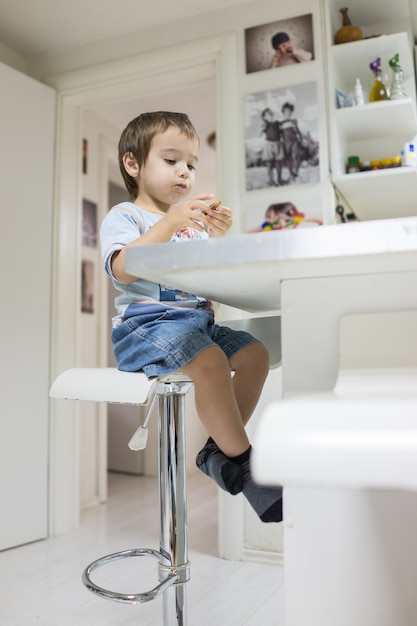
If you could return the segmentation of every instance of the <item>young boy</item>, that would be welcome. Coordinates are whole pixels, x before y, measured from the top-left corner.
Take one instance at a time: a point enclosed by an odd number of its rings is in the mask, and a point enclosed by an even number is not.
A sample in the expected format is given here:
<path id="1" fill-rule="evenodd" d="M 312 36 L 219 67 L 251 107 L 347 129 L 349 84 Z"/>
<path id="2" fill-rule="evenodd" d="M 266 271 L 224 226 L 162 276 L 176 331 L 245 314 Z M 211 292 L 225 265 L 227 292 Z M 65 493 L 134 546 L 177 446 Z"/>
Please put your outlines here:
<path id="1" fill-rule="evenodd" d="M 276 120 L 274 120 L 274 112 L 269 108 L 267 108 L 262 111 L 261 116 L 263 126 L 262 131 L 265 135 L 265 143 L 262 156 L 267 168 L 268 184 L 272 186 L 283 184 L 282 177 L 282 169 L 283 151 L 281 142 L 280 123 Z M 273 172 L 274 168 L 276 171 L 276 181 L 274 181 Z"/>
<path id="2" fill-rule="evenodd" d="M 210 437 L 197 457 L 197 466 L 227 492 L 236 494 L 242 491 L 261 519 L 266 522 L 277 522 L 282 520 L 282 489 L 261 487 L 252 481 L 249 469 L 250 445 L 244 428 L 258 401 L 269 367 L 269 355 L 264 345 L 247 333 L 216 325 L 211 302 L 201 297 L 176 291 L 127 274 L 125 270 L 125 253 L 128 246 L 142 247 L 145 256 L 147 245 L 190 238 L 204 239 L 210 236 L 223 236 L 232 224 L 231 210 L 225 207 L 209 208 L 213 194 L 201 194 L 186 200 L 194 187 L 200 139 L 186 114 L 161 111 L 142 114 L 130 122 L 121 135 L 119 146 L 119 164 L 131 201 L 122 203 L 112 208 L 103 221 L 100 234 L 103 257 L 106 271 L 121 294 L 116 299 L 117 316 L 113 320 L 112 340 L 119 370 L 143 371 L 150 377 L 180 371 L 194 381 L 196 410 Z"/>

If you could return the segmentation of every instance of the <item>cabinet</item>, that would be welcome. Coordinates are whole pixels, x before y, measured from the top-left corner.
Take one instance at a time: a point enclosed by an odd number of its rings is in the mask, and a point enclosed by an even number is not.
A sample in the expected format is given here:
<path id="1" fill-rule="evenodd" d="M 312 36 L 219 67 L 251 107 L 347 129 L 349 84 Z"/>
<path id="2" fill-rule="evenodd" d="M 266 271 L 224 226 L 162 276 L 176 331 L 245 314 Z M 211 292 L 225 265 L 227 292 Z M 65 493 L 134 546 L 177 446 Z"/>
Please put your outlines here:
<path id="1" fill-rule="evenodd" d="M 2 173 L 0 193 L 1 202 L 0 206 L 2 241 L 0 259 L 4 281 L 2 306 L 0 312 L 0 356 L 1 378 L 0 407 L 0 550 L 45 538 L 48 532 L 48 456 L 50 340 L 51 317 L 50 313 L 51 291 L 52 202 L 54 155 L 55 92 L 50 88 L 7 66 L 0 63 L 0 80 L 2 87 L 0 111 L 0 169 Z M 22 149 L 26 166 L 22 161 Z"/>
<path id="2" fill-rule="evenodd" d="M 357 155 L 364 161 L 387 158 L 400 154 L 405 142 L 411 141 L 417 134 L 416 92 L 413 52 L 413 42 L 408 1 L 400 0 L 394 4 L 383 2 L 377 4 L 352 1 L 349 6 L 349 14 L 352 22 L 362 28 L 364 35 L 363 40 L 337 45 L 333 43 L 335 33 L 341 25 L 341 16 L 339 11 L 343 4 L 337 0 L 328 0 L 327 12 L 329 40 L 328 45 L 328 70 L 331 178 L 340 201 L 362 220 L 417 215 L 417 169 L 405 167 L 346 174 L 346 162 L 349 155 Z M 384 79 L 390 84 L 392 73 L 388 63 L 395 53 L 399 54 L 404 74 L 404 85 L 408 97 L 404 99 L 369 103 L 368 95 L 374 79 L 368 63 L 380 56 Z M 337 108 L 336 89 L 346 94 L 353 93 L 356 78 L 361 80 L 365 96 L 365 105 Z"/>

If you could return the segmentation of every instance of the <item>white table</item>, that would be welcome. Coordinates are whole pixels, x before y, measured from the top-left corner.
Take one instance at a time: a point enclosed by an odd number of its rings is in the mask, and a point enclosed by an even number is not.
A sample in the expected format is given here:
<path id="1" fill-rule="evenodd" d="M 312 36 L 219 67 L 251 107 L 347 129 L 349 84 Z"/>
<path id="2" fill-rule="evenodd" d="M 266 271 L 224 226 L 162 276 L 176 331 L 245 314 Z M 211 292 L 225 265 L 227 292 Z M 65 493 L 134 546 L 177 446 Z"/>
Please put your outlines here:
<path id="1" fill-rule="evenodd" d="M 126 258 L 126 269 L 130 274 L 203 296 L 249 312 L 281 315 L 283 385 L 284 394 L 333 389 L 337 377 L 339 320 L 342 315 L 375 311 L 409 310 L 417 308 L 417 217 L 386 220 L 240 235 L 202 241 L 189 241 L 148 246 L 144 256 L 142 247 L 128 248 Z"/>
<path id="2" fill-rule="evenodd" d="M 300 400 L 301 393 L 327 392 L 330 404 L 338 373 L 339 323 L 341 316 L 356 313 L 417 309 L 417 217 L 234 236 L 202 242 L 188 241 L 183 244 L 163 244 L 147 247 L 145 256 L 139 247 L 128 249 L 126 268 L 129 273 L 176 288 L 208 297 L 225 304 L 258 314 L 280 314 L 283 386 L 284 401 L 270 409 L 277 413 L 291 402 Z M 414 626 L 417 622 L 417 603 L 408 578 L 415 582 L 417 568 L 412 565 L 417 559 L 417 495 L 388 490 L 381 474 L 376 495 L 366 480 L 354 486 L 345 483 L 355 459 L 342 467 L 343 480 L 335 475 L 331 485 L 315 482 L 311 466 L 304 464 L 296 482 L 274 464 L 266 465 L 266 446 L 260 441 L 256 451 L 259 475 L 271 482 L 283 482 L 285 489 L 284 516 L 285 626 Z M 263 440 L 275 441 L 277 451 L 283 423 L 272 418 L 262 424 Z M 323 430 L 320 420 L 311 416 L 311 433 Z M 398 543 L 391 539 L 399 534 L 403 540 Z M 389 424 L 395 431 L 395 422 L 390 418 Z M 406 416 L 410 425 L 410 408 Z M 311 404 L 319 397 L 312 395 Z M 303 402 L 307 414 L 309 405 Z"/>

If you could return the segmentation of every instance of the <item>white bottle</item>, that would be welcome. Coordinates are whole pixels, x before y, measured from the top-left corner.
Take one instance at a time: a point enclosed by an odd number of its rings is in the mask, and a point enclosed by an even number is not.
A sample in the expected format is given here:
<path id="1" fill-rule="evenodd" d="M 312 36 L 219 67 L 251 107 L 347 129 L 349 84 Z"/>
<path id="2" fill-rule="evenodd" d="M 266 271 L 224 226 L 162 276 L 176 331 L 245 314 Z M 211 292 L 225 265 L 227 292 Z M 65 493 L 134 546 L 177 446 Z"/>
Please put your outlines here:
<path id="1" fill-rule="evenodd" d="M 359 78 L 356 79 L 355 88 L 355 105 L 360 106 L 364 105 L 364 95 L 362 86 Z"/>
<path id="2" fill-rule="evenodd" d="M 413 141 L 405 144 L 402 153 L 402 165 L 406 167 L 416 167 L 417 165 L 416 145 Z"/>

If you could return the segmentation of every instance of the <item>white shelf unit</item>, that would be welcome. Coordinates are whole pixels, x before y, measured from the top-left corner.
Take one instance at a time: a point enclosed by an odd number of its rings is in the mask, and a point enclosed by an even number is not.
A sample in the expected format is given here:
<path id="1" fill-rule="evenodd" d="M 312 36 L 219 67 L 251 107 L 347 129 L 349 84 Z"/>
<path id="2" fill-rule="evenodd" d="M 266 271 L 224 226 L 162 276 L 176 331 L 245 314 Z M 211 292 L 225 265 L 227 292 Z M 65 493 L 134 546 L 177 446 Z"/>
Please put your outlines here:
<path id="1" fill-rule="evenodd" d="M 392 73 L 388 61 L 398 52 L 404 75 L 404 83 L 407 94 L 415 100 L 414 62 L 409 37 L 406 32 L 376 36 L 371 38 L 332 46 L 332 56 L 335 87 L 345 93 L 353 91 L 356 78 L 360 78 L 364 91 L 366 100 L 373 82 L 373 73 L 368 66 L 377 57 L 381 57 L 381 66 L 384 77 L 390 82 Z"/>
<path id="2" fill-rule="evenodd" d="M 416 87 L 412 40 L 410 26 L 408 1 L 400 0 L 393 6 L 387 2 L 375 3 L 352 2 L 349 9 L 349 15 L 353 23 L 360 26 L 367 38 L 359 41 L 337 45 L 333 44 L 334 34 L 341 25 L 340 7 L 344 4 L 338 0 L 328 0 L 328 11 L 327 15 L 330 38 L 328 50 L 329 62 L 330 159 L 333 184 L 348 204 L 345 208 L 354 212 L 361 220 L 417 215 L 417 171 L 409 168 L 397 168 L 351 174 L 346 174 L 346 164 L 348 156 L 358 155 L 363 160 L 390 158 L 400 154 L 404 144 L 417 136 Z M 368 64 L 380 56 L 384 78 L 391 80 L 392 72 L 388 62 L 397 52 L 404 74 L 404 85 L 408 98 L 401 100 L 368 103 L 368 95 L 373 82 L 373 75 Z M 365 98 L 365 105 L 337 109 L 336 90 L 352 95 L 357 77 L 362 82 Z"/>
<path id="3" fill-rule="evenodd" d="M 417 114 L 415 102 L 411 97 L 400 100 L 389 100 L 365 104 L 361 106 L 349 107 L 336 110 L 336 123 L 340 133 L 352 141 L 369 140 L 376 136 L 397 137 L 405 141 L 417 132 Z"/>
<path id="4" fill-rule="evenodd" d="M 382 219 L 417 215 L 417 169 L 408 167 L 390 169 L 342 175 L 334 178 L 334 182 L 336 187 L 348 201 L 358 218 L 364 220 Z"/>

